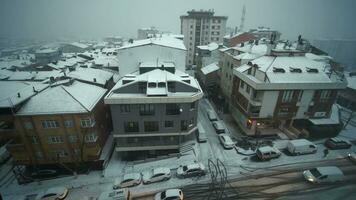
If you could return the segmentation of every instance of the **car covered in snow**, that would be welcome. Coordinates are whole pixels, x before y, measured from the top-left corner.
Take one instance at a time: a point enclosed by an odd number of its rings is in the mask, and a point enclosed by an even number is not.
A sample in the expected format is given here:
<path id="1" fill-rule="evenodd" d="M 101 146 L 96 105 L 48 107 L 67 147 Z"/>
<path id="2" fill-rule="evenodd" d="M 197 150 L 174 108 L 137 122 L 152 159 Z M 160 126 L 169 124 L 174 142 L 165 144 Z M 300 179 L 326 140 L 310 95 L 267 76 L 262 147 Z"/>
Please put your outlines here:
<path id="1" fill-rule="evenodd" d="M 101 193 L 97 200 L 128 200 L 131 195 L 130 196 L 130 191 L 126 188 L 123 189 L 115 190 L 106 191 Z"/>
<path id="2" fill-rule="evenodd" d="M 206 174 L 206 170 L 204 165 L 201 163 L 192 163 L 194 164 L 184 165 L 180 166 L 177 170 L 177 177 L 180 178 L 184 178 L 198 176 L 202 176 Z"/>
<path id="3" fill-rule="evenodd" d="M 143 172 L 142 175 L 143 183 L 146 184 L 167 180 L 171 178 L 171 171 L 169 168 L 165 167 L 159 167 L 161 168 L 156 168 L 149 171 Z"/>
<path id="4" fill-rule="evenodd" d="M 123 176 L 123 178 L 119 178 L 115 179 L 115 180 L 114 184 L 113 189 L 117 189 L 122 188 L 135 186 L 140 184 L 142 180 L 141 175 L 140 173 L 128 173 Z"/>
<path id="5" fill-rule="evenodd" d="M 220 134 L 221 133 L 225 133 L 225 126 L 222 121 L 214 121 L 212 124 L 216 132 L 216 133 Z"/>
<path id="6" fill-rule="evenodd" d="M 281 154 L 281 153 L 277 148 L 269 146 L 262 146 L 264 147 L 259 147 L 256 152 L 257 157 L 261 160 L 269 160 L 274 158 L 278 158 Z"/>
<path id="7" fill-rule="evenodd" d="M 214 111 L 210 110 L 208 112 L 207 110 L 207 115 L 210 121 L 217 121 L 218 120 L 216 115 Z"/>
<path id="8" fill-rule="evenodd" d="M 168 189 L 168 190 L 161 192 L 157 193 L 154 198 L 154 200 L 183 200 L 183 192 L 179 189 Z"/>
<path id="9" fill-rule="evenodd" d="M 304 178 L 309 182 L 314 183 L 330 183 L 338 181 L 340 181 L 344 178 L 344 174 L 343 173 L 338 167 L 334 166 L 328 166 L 324 167 L 319 167 L 308 170 L 305 170 L 303 173 Z"/>
<path id="10" fill-rule="evenodd" d="M 332 137 L 334 138 L 330 138 L 325 141 L 325 146 L 329 148 L 330 149 L 349 149 L 352 145 L 348 140 L 337 137 Z"/>
<path id="11" fill-rule="evenodd" d="M 35 200 L 62 200 L 66 198 L 68 194 L 68 189 L 65 187 L 51 187 L 53 188 L 49 188 L 41 192 L 36 196 Z"/>
<path id="12" fill-rule="evenodd" d="M 232 140 L 230 136 L 227 134 L 220 134 L 218 137 L 220 142 L 226 150 L 227 149 L 231 149 L 233 148 L 235 144 Z"/>

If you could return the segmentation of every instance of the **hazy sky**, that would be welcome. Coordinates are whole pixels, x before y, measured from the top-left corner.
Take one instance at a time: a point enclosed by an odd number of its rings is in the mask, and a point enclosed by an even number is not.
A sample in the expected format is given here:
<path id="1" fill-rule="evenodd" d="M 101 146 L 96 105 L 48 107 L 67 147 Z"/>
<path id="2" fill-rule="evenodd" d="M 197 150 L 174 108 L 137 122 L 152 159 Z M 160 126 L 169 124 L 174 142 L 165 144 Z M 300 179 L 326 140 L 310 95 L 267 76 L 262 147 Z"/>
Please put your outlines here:
<path id="1" fill-rule="evenodd" d="M 0 0 L 0 36 L 45 38 L 62 37 L 75 37 L 79 38 L 98 37 L 113 35 L 121 35 L 125 37 L 137 37 L 137 28 L 154 26 L 164 31 L 180 32 L 180 21 L 179 16 L 192 9 L 214 9 L 216 14 L 229 16 L 227 25 L 231 27 L 238 26 L 240 22 L 242 6 L 245 2 L 247 10 L 245 24 L 246 29 L 263 25 L 280 30 L 283 38 L 294 39 L 300 34 L 310 39 L 317 38 L 333 38 L 356 39 L 356 28 L 355 24 L 356 14 L 356 0 L 228 0 Z"/>

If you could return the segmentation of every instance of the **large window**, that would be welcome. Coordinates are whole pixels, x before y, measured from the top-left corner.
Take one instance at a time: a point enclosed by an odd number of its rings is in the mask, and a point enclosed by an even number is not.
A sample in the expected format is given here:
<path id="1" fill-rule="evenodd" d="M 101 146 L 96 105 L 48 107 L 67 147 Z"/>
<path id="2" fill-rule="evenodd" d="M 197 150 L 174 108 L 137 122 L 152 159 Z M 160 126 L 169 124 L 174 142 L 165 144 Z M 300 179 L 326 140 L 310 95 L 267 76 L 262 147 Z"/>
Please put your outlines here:
<path id="1" fill-rule="evenodd" d="M 84 137 L 86 143 L 96 142 L 98 137 L 96 133 L 94 131 L 93 133 L 87 134 L 85 135 L 85 139 Z"/>
<path id="2" fill-rule="evenodd" d="M 139 126 L 138 122 L 124 122 L 124 128 L 125 132 L 139 132 Z"/>
<path id="3" fill-rule="evenodd" d="M 148 121 L 144 122 L 144 128 L 145 132 L 154 132 L 159 131 L 158 122 L 156 121 Z"/>
<path id="4" fill-rule="evenodd" d="M 180 108 L 178 104 L 173 103 L 171 104 L 166 104 L 166 115 L 179 115 L 180 113 Z"/>
<path id="5" fill-rule="evenodd" d="M 76 143 L 78 139 L 77 135 L 69 135 L 68 138 L 69 143 Z"/>
<path id="6" fill-rule="evenodd" d="M 165 127 L 168 128 L 173 128 L 174 126 L 174 122 L 172 121 L 165 121 Z"/>
<path id="7" fill-rule="evenodd" d="M 152 104 L 141 104 L 140 107 L 140 115 L 154 115 L 155 113 L 154 105 Z"/>
<path id="8" fill-rule="evenodd" d="M 56 159 L 57 158 L 66 157 L 68 154 L 63 150 L 56 150 L 52 151 L 52 152 Z"/>
<path id="9" fill-rule="evenodd" d="M 46 120 L 42 121 L 42 127 L 46 129 L 51 128 L 57 128 L 59 127 L 59 123 L 57 121 L 53 120 Z"/>
<path id="10" fill-rule="evenodd" d="M 284 92 L 283 90 L 282 102 L 284 103 L 291 102 L 293 98 L 294 91 L 292 90 L 285 90 Z"/>
<path id="11" fill-rule="evenodd" d="M 176 87 L 175 82 L 168 82 L 168 91 L 171 92 L 176 92 Z"/>
<path id="12" fill-rule="evenodd" d="M 24 123 L 25 130 L 26 128 L 28 130 L 33 129 L 33 125 L 32 122 L 27 121 L 27 122 Z"/>
<path id="13" fill-rule="evenodd" d="M 75 126 L 74 125 L 74 124 L 73 120 L 65 120 L 64 122 L 64 126 L 68 128 Z"/>
<path id="14" fill-rule="evenodd" d="M 31 136 L 31 140 L 32 144 L 38 144 L 38 137 L 36 136 Z"/>
<path id="15" fill-rule="evenodd" d="M 62 136 L 49 136 L 48 139 L 48 143 L 52 144 L 63 143 L 63 139 Z"/>
<path id="16" fill-rule="evenodd" d="M 125 105 L 120 105 L 120 112 L 122 113 L 126 113 L 130 112 L 130 105 L 128 104 L 123 104 Z"/>
<path id="17" fill-rule="evenodd" d="M 81 126 L 82 128 L 93 127 L 95 125 L 95 121 L 94 118 L 84 118 L 80 120 Z"/>

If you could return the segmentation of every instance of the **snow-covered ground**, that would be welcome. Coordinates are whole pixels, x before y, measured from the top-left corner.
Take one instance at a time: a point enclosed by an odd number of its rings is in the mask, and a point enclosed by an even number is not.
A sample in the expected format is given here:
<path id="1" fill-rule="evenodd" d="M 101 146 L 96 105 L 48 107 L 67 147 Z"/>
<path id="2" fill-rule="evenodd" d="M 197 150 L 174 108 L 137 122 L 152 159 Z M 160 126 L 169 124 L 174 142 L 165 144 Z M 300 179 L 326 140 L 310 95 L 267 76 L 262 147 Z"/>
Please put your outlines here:
<path id="1" fill-rule="evenodd" d="M 325 158 L 322 152 L 325 148 L 322 141 L 317 142 L 318 148 L 317 153 L 313 154 L 298 156 L 289 156 L 284 154 L 279 158 L 264 162 L 257 161 L 248 156 L 237 153 L 236 149 L 228 150 L 224 149 L 220 143 L 213 127 L 207 116 L 206 112 L 213 109 L 207 99 L 202 99 L 199 108 L 198 121 L 204 129 L 208 140 L 206 143 L 196 143 L 190 152 L 180 157 L 170 157 L 148 162 L 137 163 L 132 162 L 122 161 L 117 153 L 114 153 L 106 169 L 102 171 L 93 171 L 86 175 L 80 175 L 76 178 L 73 176 L 39 182 L 35 182 L 24 185 L 18 185 L 15 179 L 11 179 L 5 184 L 0 184 L 0 191 L 4 198 L 14 200 L 20 199 L 29 194 L 35 194 L 48 187 L 63 186 L 70 188 L 70 192 L 67 199 L 74 199 L 76 200 L 85 199 L 84 193 L 88 197 L 98 197 L 100 193 L 112 189 L 113 183 L 116 178 L 122 177 L 124 173 L 137 172 L 142 172 L 157 167 L 169 167 L 172 171 L 173 176 L 170 180 L 158 183 L 137 186 L 129 189 L 135 195 L 140 195 L 153 194 L 167 188 L 180 188 L 185 185 L 203 181 L 205 182 L 210 180 L 209 172 L 206 176 L 186 179 L 178 179 L 175 175 L 176 168 L 181 165 L 196 161 L 204 163 L 207 168 L 209 159 L 213 160 L 220 159 L 224 164 L 230 177 L 237 177 L 252 173 L 256 170 L 264 170 L 276 166 L 291 165 L 295 163 L 299 163 L 339 158 L 345 158 L 348 152 L 356 150 L 354 145 L 352 149 L 342 150 L 331 150 Z M 340 133 L 340 136 L 352 141 L 356 141 L 356 128 L 350 124 Z M 282 150 L 286 144 L 287 140 L 276 140 L 273 145 Z M 4 165 L 8 167 L 2 167 L 0 172 L 9 171 L 9 165 Z M 230 134 L 237 134 L 230 131 Z"/>

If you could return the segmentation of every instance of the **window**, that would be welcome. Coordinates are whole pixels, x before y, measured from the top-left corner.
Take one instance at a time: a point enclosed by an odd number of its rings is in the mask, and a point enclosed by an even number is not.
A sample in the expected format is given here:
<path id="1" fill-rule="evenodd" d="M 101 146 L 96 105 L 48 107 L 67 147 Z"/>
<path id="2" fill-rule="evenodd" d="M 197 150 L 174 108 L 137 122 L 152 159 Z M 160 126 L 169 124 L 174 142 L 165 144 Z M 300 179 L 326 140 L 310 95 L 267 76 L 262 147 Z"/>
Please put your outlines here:
<path id="1" fill-rule="evenodd" d="M 27 122 L 24 123 L 25 130 L 26 128 L 28 130 L 33 129 L 33 125 L 32 122 L 27 121 Z"/>
<path id="2" fill-rule="evenodd" d="M 95 124 L 95 119 L 93 118 L 85 118 L 80 120 L 81 126 L 82 128 L 93 127 Z"/>
<path id="3" fill-rule="evenodd" d="M 194 119 L 193 118 L 189 120 L 189 127 L 193 126 L 194 122 Z"/>
<path id="4" fill-rule="evenodd" d="M 246 85 L 246 91 L 249 95 L 250 91 L 250 86 L 248 85 Z"/>
<path id="5" fill-rule="evenodd" d="M 176 91 L 176 87 L 175 82 L 168 82 L 168 91 L 171 92 L 175 92 Z"/>
<path id="6" fill-rule="evenodd" d="M 38 137 L 36 136 L 31 136 L 31 140 L 32 144 L 38 144 Z"/>
<path id="7" fill-rule="evenodd" d="M 195 108 L 195 102 L 192 102 L 190 105 L 190 110 L 194 110 Z"/>
<path id="8" fill-rule="evenodd" d="M 55 157 L 55 158 L 59 159 L 57 158 L 66 157 L 68 154 L 63 150 L 57 150 L 53 151 L 53 153 Z"/>
<path id="9" fill-rule="evenodd" d="M 303 92 L 301 89 L 299 92 L 298 101 L 300 102 L 302 98 Z"/>
<path id="10" fill-rule="evenodd" d="M 62 136 L 49 136 L 48 139 L 48 143 L 50 144 L 63 143 L 63 139 Z"/>
<path id="11" fill-rule="evenodd" d="M 64 126 L 68 128 L 75 126 L 74 125 L 74 124 L 73 120 L 65 120 L 64 122 Z"/>
<path id="12" fill-rule="evenodd" d="M 192 30 L 193 26 L 193 25 L 191 25 L 190 27 Z"/>
<path id="13" fill-rule="evenodd" d="M 139 126 L 138 122 L 124 122 L 124 128 L 125 132 L 139 132 Z"/>
<path id="14" fill-rule="evenodd" d="M 42 127 L 46 129 L 53 128 L 57 128 L 59 127 L 59 123 L 57 121 L 53 120 L 46 120 L 42 121 Z"/>
<path id="15" fill-rule="evenodd" d="M 283 103 L 290 102 L 292 101 L 293 97 L 294 91 L 290 90 L 287 90 L 283 92 L 282 101 Z"/>
<path id="16" fill-rule="evenodd" d="M 35 152 L 35 155 L 36 159 L 40 159 L 38 160 L 43 159 L 43 153 L 39 151 Z"/>
<path id="17" fill-rule="evenodd" d="M 124 105 L 120 105 L 120 112 L 122 113 L 126 113 L 130 112 L 130 105 L 128 104 L 122 104 Z"/>
<path id="18" fill-rule="evenodd" d="M 145 122 L 144 123 L 144 128 L 145 132 L 154 132 L 159 131 L 158 124 L 158 122 L 156 121 L 147 121 Z"/>
<path id="19" fill-rule="evenodd" d="M 322 90 L 320 94 L 320 100 L 321 102 L 325 102 L 328 101 L 329 98 L 330 100 L 331 96 L 331 90 Z"/>
<path id="20" fill-rule="evenodd" d="M 165 88 L 166 87 L 166 83 L 164 82 L 159 82 L 158 85 L 159 88 Z"/>
<path id="21" fill-rule="evenodd" d="M 78 155 L 82 154 L 81 153 L 80 149 L 74 149 L 74 154 L 78 156 Z"/>
<path id="22" fill-rule="evenodd" d="M 173 128 L 174 126 L 174 122 L 172 121 L 165 121 L 165 127 L 168 128 Z"/>
<path id="23" fill-rule="evenodd" d="M 156 88 L 157 86 L 158 85 L 154 82 L 149 82 L 148 85 L 149 88 Z"/>
<path id="24" fill-rule="evenodd" d="M 243 89 L 245 85 L 245 84 L 242 80 L 240 86 L 242 89 Z"/>
<path id="25" fill-rule="evenodd" d="M 84 137 L 86 143 L 96 142 L 98 137 L 96 133 L 94 131 L 93 133 L 87 134 L 85 135 L 85 139 Z"/>
<path id="26" fill-rule="evenodd" d="M 146 82 L 139 82 L 138 85 L 140 94 L 141 93 L 145 93 L 146 92 L 146 88 L 147 84 Z"/>
<path id="27" fill-rule="evenodd" d="M 140 107 L 140 115 L 154 115 L 155 113 L 154 105 L 152 104 L 141 104 Z"/>
<path id="28" fill-rule="evenodd" d="M 174 104 L 166 104 L 166 115 L 179 115 L 181 111 L 181 110 L 178 104 L 172 103 Z"/>
<path id="29" fill-rule="evenodd" d="M 68 138 L 69 143 L 76 143 L 78 139 L 77 135 L 69 135 Z"/>
<path id="30" fill-rule="evenodd" d="M 188 128 L 187 124 L 187 120 L 181 120 L 181 131 L 186 131 Z"/>

